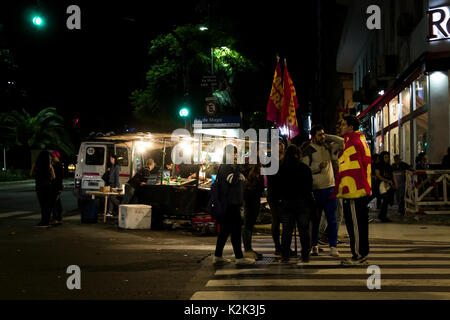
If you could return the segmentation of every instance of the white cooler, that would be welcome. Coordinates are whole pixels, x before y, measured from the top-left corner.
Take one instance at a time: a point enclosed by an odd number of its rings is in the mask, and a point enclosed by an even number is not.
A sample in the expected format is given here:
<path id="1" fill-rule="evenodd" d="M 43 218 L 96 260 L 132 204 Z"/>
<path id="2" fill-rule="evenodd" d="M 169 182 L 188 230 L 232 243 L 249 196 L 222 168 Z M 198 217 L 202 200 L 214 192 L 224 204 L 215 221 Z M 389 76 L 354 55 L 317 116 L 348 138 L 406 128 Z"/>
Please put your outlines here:
<path id="1" fill-rule="evenodd" d="M 151 229 L 151 206 L 147 205 L 137 204 L 125 204 L 123 205 L 119 205 L 119 219 L 118 223 L 120 228 L 129 229 Z"/>

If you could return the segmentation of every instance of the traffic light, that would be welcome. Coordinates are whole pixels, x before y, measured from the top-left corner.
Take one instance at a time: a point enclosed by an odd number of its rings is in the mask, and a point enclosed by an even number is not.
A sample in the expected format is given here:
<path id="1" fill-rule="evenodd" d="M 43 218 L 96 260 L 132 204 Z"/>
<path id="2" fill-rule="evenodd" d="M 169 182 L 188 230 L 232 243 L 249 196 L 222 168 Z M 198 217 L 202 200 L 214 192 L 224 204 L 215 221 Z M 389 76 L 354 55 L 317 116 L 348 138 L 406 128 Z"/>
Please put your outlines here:
<path id="1" fill-rule="evenodd" d="M 38 27 L 42 27 L 44 24 L 44 20 L 42 16 L 38 15 L 34 15 L 32 19 L 33 24 Z"/>
<path id="2" fill-rule="evenodd" d="M 189 112 L 190 113 L 188 108 L 186 107 L 182 107 L 179 112 L 180 117 L 185 118 L 189 116 Z"/>

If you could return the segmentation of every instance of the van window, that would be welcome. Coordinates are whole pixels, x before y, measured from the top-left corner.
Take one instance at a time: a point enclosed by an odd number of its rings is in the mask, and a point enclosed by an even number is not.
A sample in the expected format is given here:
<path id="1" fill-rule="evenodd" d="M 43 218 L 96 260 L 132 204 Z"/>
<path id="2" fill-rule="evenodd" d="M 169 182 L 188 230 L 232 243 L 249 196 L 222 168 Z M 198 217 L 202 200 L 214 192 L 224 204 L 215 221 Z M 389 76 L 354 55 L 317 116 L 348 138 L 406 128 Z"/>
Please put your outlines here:
<path id="1" fill-rule="evenodd" d="M 116 147 L 116 154 L 118 158 L 118 165 L 123 166 L 128 166 L 128 152 L 127 148 L 123 147 Z"/>
<path id="2" fill-rule="evenodd" d="M 86 150 L 86 157 L 85 157 L 87 166 L 88 165 L 103 165 L 104 163 L 105 152 L 105 148 L 101 147 L 87 147 Z"/>

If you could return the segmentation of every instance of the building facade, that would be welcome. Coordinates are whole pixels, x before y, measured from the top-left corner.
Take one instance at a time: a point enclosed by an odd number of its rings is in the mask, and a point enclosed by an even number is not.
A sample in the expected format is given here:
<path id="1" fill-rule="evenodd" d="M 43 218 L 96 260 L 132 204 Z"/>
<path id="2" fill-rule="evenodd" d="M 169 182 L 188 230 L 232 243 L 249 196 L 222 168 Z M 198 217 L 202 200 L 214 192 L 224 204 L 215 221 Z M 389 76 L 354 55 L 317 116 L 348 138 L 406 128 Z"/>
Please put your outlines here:
<path id="1" fill-rule="evenodd" d="M 450 144 L 450 92 L 449 88 L 450 50 L 450 1 L 425 1 L 382 0 L 378 1 L 353 1 L 350 5 L 337 59 L 337 71 L 353 74 L 353 98 L 356 111 L 373 152 L 389 151 L 392 157 L 397 154 L 409 164 L 414 165 L 416 156 L 421 152 L 426 152 L 430 163 L 440 163 Z M 381 10 L 381 29 L 369 30 L 366 25 L 366 20 L 371 15 L 366 12 L 369 5 L 377 4 Z"/>

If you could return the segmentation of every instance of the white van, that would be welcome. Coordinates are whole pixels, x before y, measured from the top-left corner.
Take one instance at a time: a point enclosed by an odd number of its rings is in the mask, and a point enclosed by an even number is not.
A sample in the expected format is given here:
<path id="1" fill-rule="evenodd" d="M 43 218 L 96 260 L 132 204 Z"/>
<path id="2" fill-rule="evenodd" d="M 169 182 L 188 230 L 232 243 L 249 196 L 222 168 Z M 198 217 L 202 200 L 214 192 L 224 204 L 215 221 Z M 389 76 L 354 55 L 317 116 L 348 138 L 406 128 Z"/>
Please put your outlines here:
<path id="1" fill-rule="evenodd" d="M 105 185 L 102 177 L 106 170 L 109 163 L 109 155 L 116 154 L 118 158 L 117 162 L 120 168 L 119 177 L 120 186 L 125 184 L 135 172 L 135 166 L 132 160 L 132 141 L 124 142 L 104 141 L 98 140 L 92 141 L 82 142 L 79 149 L 75 174 L 75 187 L 74 192 L 77 197 L 85 195 L 86 191 L 92 190 L 96 190 Z"/>

